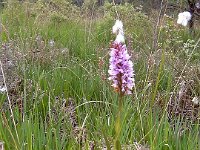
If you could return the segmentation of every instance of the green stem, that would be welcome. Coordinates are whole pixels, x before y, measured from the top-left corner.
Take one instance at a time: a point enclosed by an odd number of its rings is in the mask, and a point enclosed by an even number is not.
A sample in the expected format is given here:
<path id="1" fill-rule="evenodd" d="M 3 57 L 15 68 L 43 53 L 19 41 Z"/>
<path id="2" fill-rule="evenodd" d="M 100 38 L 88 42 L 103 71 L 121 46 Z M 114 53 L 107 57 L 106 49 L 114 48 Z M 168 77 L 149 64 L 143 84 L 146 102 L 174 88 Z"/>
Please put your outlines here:
<path id="1" fill-rule="evenodd" d="M 119 97 L 119 105 L 118 109 L 117 118 L 115 126 L 115 149 L 117 150 L 121 150 L 120 140 L 118 139 L 120 139 L 121 127 L 121 120 L 122 106 L 122 100 L 123 94 L 120 94 Z"/>

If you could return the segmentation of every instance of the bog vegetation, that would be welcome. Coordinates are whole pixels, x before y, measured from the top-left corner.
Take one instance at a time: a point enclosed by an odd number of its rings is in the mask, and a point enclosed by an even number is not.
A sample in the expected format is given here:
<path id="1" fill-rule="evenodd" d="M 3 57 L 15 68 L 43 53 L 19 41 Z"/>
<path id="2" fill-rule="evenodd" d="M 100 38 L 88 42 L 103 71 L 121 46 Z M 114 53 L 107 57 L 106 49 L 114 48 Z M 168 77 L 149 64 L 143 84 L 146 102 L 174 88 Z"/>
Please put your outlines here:
<path id="1" fill-rule="evenodd" d="M 118 5 L 105 1 L 103 6 L 99 6 L 92 1 L 85 1 L 81 7 L 64 0 L 52 0 L 31 2 L 5 1 L 4 6 L 0 8 L 0 42 L 1 46 L 0 53 L 1 64 L 0 75 L 0 140 L 6 149 L 32 149 L 36 150 L 43 149 L 59 149 L 114 149 L 116 115 L 118 111 L 118 96 L 111 86 L 108 76 L 110 44 L 115 38 L 111 31 L 116 19 L 122 20 L 124 24 L 124 30 L 128 52 L 134 64 L 135 78 L 135 86 L 131 94 L 123 97 L 122 115 L 121 120 L 120 144 L 116 148 L 127 149 L 178 150 L 191 149 L 200 149 L 199 109 L 200 101 L 200 61 L 198 20 L 195 20 L 195 31 L 191 34 L 187 27 L 177 26 L 177 17 L 182 7 L 174 8 L 158 7 L 162 9 L 149 8 L 145 5 L 137 5 L 140 3 L 125 3 Z M 179 2 L 181 6 L 187 7 L 184 2 Z"/>

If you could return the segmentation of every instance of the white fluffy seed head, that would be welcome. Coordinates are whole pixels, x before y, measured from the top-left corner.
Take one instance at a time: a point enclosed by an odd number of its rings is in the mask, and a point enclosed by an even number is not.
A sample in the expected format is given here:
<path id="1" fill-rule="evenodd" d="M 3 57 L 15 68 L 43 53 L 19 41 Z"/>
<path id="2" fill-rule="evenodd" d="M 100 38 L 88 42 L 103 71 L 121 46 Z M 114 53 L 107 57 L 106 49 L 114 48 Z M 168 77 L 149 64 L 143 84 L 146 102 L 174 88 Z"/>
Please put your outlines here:
<path id="1" fill-rule="evenodd" d="M 115 34 L 118 34 L 119 31 L 123 32 L 123 25 L 122 21 L 118 20 L 116 20 L 115 24 L 112 28 L 112 32 Z"/>
<path id="2" fill-rule="evenodd" d="M 116 37 L 115 42 L 120 43 L 124 43 L 125 41 L 125 40 L 123 32 L 119 32 L 117 36 Z"/>
<path id="3" fill-rule="evenodd" d="M 190 12 L 186 11 L 185 12 L 179 13 L 177 23 L 183 25 L 183 26 L 187 26 L 188 22 L 191 20 L 192 16 L 192 14 Z"/>
<path id="4" fill-rule="evenodd" d="M 124 43 L 125 41 L 123 29 L 123 25 L 122 21 L 118 20 L 117 19 L 112 29 L 112 32 L 117 35 L 115 41 L 115 42 L 120 43 Z"/>

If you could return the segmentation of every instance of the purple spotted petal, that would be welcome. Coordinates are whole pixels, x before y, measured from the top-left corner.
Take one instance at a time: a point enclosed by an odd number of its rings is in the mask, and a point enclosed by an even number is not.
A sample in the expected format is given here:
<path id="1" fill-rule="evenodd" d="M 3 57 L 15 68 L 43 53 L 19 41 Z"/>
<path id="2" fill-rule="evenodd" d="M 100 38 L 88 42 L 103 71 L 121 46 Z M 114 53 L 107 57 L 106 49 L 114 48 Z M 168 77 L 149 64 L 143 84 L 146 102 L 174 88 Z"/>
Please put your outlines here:
<path id="1" fill-rule="evenodd" d="M 112 81 L 113 84 L 111 85 L 116 89 L 123 94 L 132 94 L 132 92 L 131 91 L 135 84 L 134 81 L 134 75 L 133 64 L 131 60 L 129 59 L 131 58 L 127 51 L 126 45 L 122 43 L 120 43 L 114 42 L 111 47 L 110 50 L 109 68 L 108 73 L 109 73 L 109 77 L 108 79 Z"/>

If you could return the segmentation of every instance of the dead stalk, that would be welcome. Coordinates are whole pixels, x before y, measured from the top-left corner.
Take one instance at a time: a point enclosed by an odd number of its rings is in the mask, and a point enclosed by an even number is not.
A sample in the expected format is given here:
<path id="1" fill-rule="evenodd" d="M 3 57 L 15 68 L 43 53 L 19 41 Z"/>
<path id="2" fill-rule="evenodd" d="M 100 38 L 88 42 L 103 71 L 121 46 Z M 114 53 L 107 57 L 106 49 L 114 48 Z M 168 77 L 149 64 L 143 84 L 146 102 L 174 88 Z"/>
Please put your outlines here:
<path id="1" fill-rule="evenodd" d="M 1 140 L 0 143 L 0 150 L 4 150 L 4 144 Z"/>
<path id="2" fill-rule="evenodd" d="M 161 5 L 161 6 L 158 17 L 156 25 L 154 30 L 153 41 L 153 49 L 156 50 L 157 50 L 158 46 L 158 41 L 159 31 L 159 27 L 162 17 L 165 13 L 166 9 L 166 2 L 167 4 L 168 0 L 162 0 Z"/>
<path id="3" fill-rule="evenodd" d="M 0 66 L 3 78 L 4 85 L 6 89 L 6 93 L 9 105 L 9 109 L 10 109 L 11 116 L 14 126 L 17 138 L 17 139 L 19 143 L 19 138 L 16 126 L 16 122 L 15 121 L 13 112 L 12 107 L 11 101 L 9 96 L 8 89 L 6 82 L 5 75 L 4 73 L 2 61 L 0 59 Z"/>

